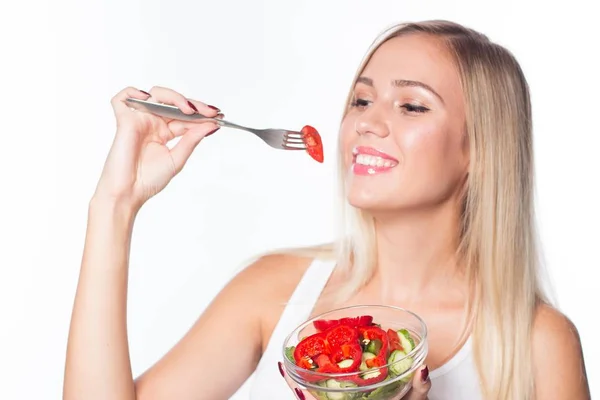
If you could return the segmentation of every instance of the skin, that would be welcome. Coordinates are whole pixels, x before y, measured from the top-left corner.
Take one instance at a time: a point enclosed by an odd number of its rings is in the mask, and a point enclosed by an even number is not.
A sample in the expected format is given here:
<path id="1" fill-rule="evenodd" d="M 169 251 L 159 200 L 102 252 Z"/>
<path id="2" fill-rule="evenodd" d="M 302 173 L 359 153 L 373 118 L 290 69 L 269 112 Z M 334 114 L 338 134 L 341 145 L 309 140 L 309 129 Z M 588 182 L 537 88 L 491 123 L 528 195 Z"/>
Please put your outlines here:
<path id="1" fill-rule="evenodd" d="M 130 111 L 123 101 L 127 96 L 146 100 L 150 96 L 134 88 L 126 88 L 112 99 L 117 121 L 117 132 L 96 191 L 90 202 L 87 234 L 69 335 L 64 385 L 64 399 L 220 399 L 229 398 L 254 370 L 289 297 L 312 260 L 283 254 L 264 257 L 237 275 L 216 297 L 195 324 L 167 354 L 137 379 L 132 376 L 127 340 L 126 305 L 129 245 L 136 215 L 147 200 L 163 188 L 179 172 L 198 143 L 217 126 L 208 122 L 184 123 Z M 465 179 L 469 159 L 463 136 L 464 117 L 463 100 L 456 71 L 437 41 L 420 35 L 392 39 L 377 51 L 362 75 L 368 79 L 356 84 L 356 96 L 367 101 L 349 112 L 341 127 L 340 142 L 347 168 L 352 164 L 352 148 L 358 144 L 376 147 L 401 161 L 387 174 L 368 177 L 348 176 L 348 199 L 352 204 L 373 214 L 377 220 L 378 268 L 373 280 L 346 304 L 383 303 L 407 307 L 422 316 L 429 327 L 430 352 L 425 364 L 433 370 L 452 356 L 463 343 L 456 328 L 457 322 L 465 319 L 465 304 L 470 287 L 453 255 L 457 244 L 458 196 Z M 533 340 L 537 397 L 552 400 L 589 399 L 580 342 L 575 327 L 557 311 L 543 305 L 536 313 Z M 190 114 L 195 112 L 184 96 L 169 89 L 157 87 L 150 91 L 152 100 L 173 104 Z M 408 400 L 424 400 L 432 383 L 416 373 Z M 396 87 L 389 82 L 400 79 L 419 81 L 431 86 L 443 100 L 421 87 Z M 225 347 L 237 355 L 237 368 L 232 370 L 218 352 Z M 335 271 L 324 292 L 332 292 L 346 278 Z M 200 113 L 215 117 L 218 112 L 200 101 L 191 100 Z M 332 306 L 324 295 L 315 306 L 314 314 L 330 310 Z M 418 114 L 408 104 L 426 106 L 430 111 Z M 182 140 L 170 151 L 165 144 L 176 136 Z M 236 326 L 235 331 L 222 326 Z"/>

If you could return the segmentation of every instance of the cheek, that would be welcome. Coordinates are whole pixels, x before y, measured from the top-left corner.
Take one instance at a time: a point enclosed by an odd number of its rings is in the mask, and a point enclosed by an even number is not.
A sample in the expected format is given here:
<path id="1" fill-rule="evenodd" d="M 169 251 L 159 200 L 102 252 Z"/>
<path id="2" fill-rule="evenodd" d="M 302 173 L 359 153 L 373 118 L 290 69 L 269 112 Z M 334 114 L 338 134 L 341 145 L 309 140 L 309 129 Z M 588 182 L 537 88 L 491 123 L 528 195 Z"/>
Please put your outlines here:
<path id="1" fill-rule="evenodd" d="M 409 176 L 418 177 L 417 180 L 423 182 L 440 179 L 445 179 L 450 175 L 454 174 L 455 167 L 461 164 L 463 153 L 460 140 L 453 133 L 438 124 L 431 123 L 429 124 L 420 123 L 419 125 L 407 130 L 399 139 L 398 145 L 401 149 L 402 155 L 404 159 L 405 168 L 410 172 Z"/>
<path id="2" fill-rule="evenodd" d="M 438 160 L 442 156 L 447 145 L 447 136 L 438 124 L 431 123 L 415 123 L 414 126 L 408 127 L 399 139 L 398 144 L 407 163 L 414 164 L 429 164 L 433 161 Z"/>

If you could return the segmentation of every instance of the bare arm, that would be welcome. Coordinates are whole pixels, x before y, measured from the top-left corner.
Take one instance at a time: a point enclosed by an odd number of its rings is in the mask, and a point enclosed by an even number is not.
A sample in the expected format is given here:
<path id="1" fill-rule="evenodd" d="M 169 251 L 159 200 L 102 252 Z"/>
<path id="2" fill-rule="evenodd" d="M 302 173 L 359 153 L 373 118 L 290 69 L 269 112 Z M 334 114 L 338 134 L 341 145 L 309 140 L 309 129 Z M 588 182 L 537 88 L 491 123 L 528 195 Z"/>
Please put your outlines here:
<path id="1" fill-rule="evenodd" d="M 69 400 L 110 398 L 117 400 L 131 400 L 136 399 L 130 364 L 126 325 L 126 306 L 129 245 L 134 216 L 131 210 L 111 203 L 100 203 L 92 201 L 89 210 L 87 233 L 83 258 L 74 306 L 68 344 L 64 385 L 64 399 Z"/>
<path id="2" fill-rule="evenodd" d="M 89 213 L 88 233 L 72 319 L 65 378 L 65 399 L 108 399 L 138 400 L 169 399 L 228 399 L 254 370 L 261 355 L 261 313 L 271 293 L 265 286 L 273 266 L 281 270 L 278 257 L 262 259 L 239 274 L 224 288 L 193 327 L 167 355 L 134 382 L 130 365 L 126 323 L 127 278 L 129 245 L 134 216 L 128 210 L 110 203 L 92 200 Z"/>
<path id="3" fill-rule="evenodd" d="M 164 188 L 183 167 L 195 148 L 204 137 L 219 126 L 211 122 L 186 122 L 169 120 L 145 113 L 132 111 L 125 100 L 130 97 L 172 104 L 189 114 L 200 112 L 209 116 L 217 116 L 218 110 L 198 101 L 193 103 L 182 95 L 166 88 L 155 87 L 148 93 L 129 87 L 121 91 L 112 99 L 117 125 L 117 131 L 94 196 L 90 203 L 84 252 L 71 320 L 67 350 L 63 394 L 65 400 L 92 400 L 97 399 L 136 400 L 136 390 L 130 366 L 126 321 L 128 262 L 131 237 L 135 215 L 146 201 Z M 252 353 L 252 335 L 246 340 L 248 354 Z M 168 142 L 176 138 L 181 139 L 171 148 L 167 147 Z M 215 377 L 206 367 L 206 382 Z M 203 395 L 191 391 L 186 394 L 197 397 Z M 154 394 L 146 392 L 147 398 Z"/>
<path id="4" fill-rule="evenodd" d="M 575 326 L 566 317 L 556 310 L 548 306 L 543 305 L 538 308 L 533 333 L 533 348 L 534 376 L 536 388 L 536 399 L 553 400 L 589 400 L 591 396 L 587 379 L 580 339 Z"/>

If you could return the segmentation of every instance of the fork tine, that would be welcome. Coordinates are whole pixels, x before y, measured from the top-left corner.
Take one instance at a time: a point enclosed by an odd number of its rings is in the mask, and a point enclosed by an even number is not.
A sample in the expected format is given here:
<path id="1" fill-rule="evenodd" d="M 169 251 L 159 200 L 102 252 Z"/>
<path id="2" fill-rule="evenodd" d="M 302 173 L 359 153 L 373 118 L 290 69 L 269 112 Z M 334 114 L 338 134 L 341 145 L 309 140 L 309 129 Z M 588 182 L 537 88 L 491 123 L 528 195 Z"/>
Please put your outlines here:
<path id="1" fill-rule="evenodd" d="M 301 147 L 296 147 L 288 146 L 284 144 L 280 147 L 283 149 L 288 150 L 305 150 L 305 148 Z"/>
<path id="2" fill-rule="evenodd" d="M 286 137 L 295 138 L 302 138 L 305 136 L 300 133 L 294 132 L 288 132 L 290 131 L 286 132 L 284 136 Z"/>

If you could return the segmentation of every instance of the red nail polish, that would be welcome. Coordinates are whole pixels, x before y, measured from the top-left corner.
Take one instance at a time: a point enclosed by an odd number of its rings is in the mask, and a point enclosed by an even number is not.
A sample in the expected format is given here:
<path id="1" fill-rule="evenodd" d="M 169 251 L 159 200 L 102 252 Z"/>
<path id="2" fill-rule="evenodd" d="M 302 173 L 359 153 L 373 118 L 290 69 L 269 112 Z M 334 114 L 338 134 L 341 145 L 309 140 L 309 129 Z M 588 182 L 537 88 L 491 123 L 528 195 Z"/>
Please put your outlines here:
<path id="1" fill-rule="evenodd" d="M 151 96 L 151 94 L 143 90 L 140 90 L 140 92 L 141 92 L 148 96 Z"/>
<path id="2" fill-rule="evenodd" d="M 188 105 L 196 112 L 198 112 L 198 109 L 197 108 L 192 102 L 188 101 Z"/>
<path id="3" fill-rule="evenodd" d="M 280 373 L 282 377 L 286 377 L 285 376 L 282 364 L 281 362 L 278 362 L 278 368 Z"/>
<path id="4" fill-rule="evenodd" d="M 221 128 L 219 127 L 217 128 L 216 128 L 205 135 L 205 137 L 207 137 L 213 134 Z"/>
<path id="5" fill-rule="evenodd" d="M 210 105 L 208 105 L 208 107 L 218 112 L 222 111 L 217 107 Z"/>
<path id="6" fill-rule="evenodd" d="M 429 371 L 427 365 L 421 372 L 421 378 L 422 382 L 427 382 L 429 375 Z"/>
<path id="7" fill-rule="evenodd" d="M 301 390 L 297 388 L 295 388 L 295 392 L 297 396 L 300 400 L 305 400 L 305 396 Z"/>

